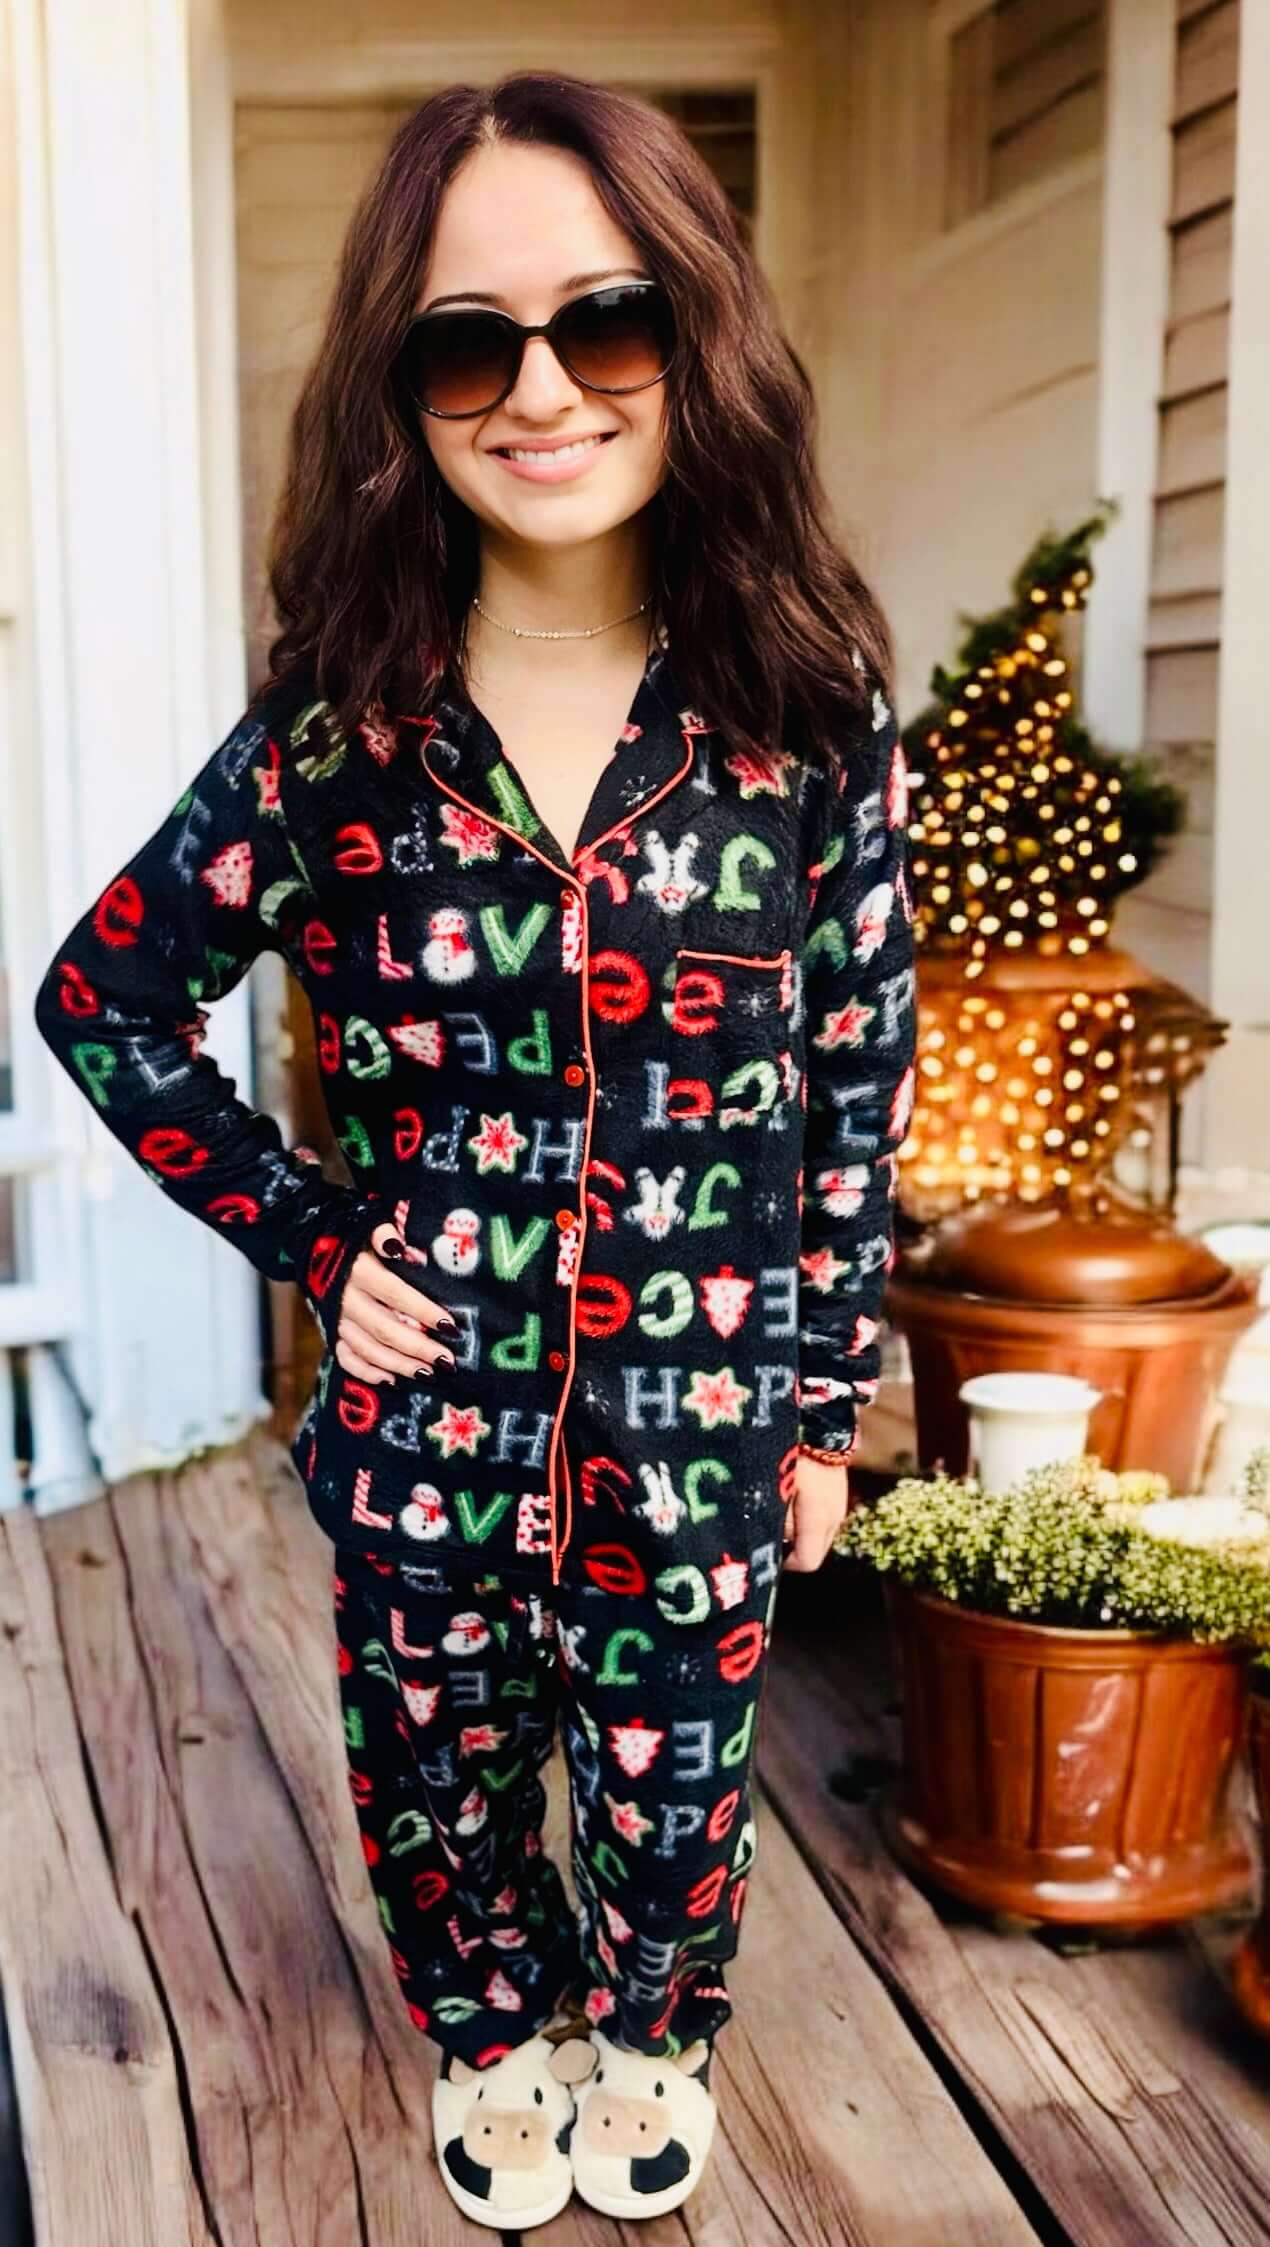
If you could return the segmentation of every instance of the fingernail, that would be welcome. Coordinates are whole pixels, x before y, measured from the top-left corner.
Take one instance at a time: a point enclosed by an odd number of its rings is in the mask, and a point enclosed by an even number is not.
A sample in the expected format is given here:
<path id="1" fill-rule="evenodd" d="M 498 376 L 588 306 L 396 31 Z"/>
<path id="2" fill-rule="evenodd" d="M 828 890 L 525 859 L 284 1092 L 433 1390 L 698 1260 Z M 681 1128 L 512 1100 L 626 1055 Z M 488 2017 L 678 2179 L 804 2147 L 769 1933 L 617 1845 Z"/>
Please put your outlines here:
<path id="1" fill-rule="evenodd" d="M 454 1354 L 448 1350 L 443 1350 L 438 1353 L 438 1361 L 452 1367 L 455 1365 L 456 1361 Z"/>
<path id="2" fill-rule="evenodd" d="M 452 1315 L 447 1312 L 439 1313 L 436 1323 L 447 1331 L 458 1332 L 458 1323 Z"/>
<path id="3" fill-rule="evenodd" d="M 381 1246 L 380 1253 L 385 1259 L 395 1261 L 405 1260 L 405 1248 L 398 1238 L 389 1238 Z"/>

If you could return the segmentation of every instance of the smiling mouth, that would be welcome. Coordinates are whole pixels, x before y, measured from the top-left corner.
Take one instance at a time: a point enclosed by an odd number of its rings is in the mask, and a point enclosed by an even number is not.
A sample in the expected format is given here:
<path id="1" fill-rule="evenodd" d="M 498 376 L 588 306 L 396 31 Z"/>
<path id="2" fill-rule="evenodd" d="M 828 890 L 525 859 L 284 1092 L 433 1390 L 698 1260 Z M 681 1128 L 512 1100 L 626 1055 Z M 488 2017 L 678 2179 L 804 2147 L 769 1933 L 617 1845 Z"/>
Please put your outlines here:
<path id="1" fill-rule="evenodd" d="M 563 444 L 530 446 L 497 446 L 491 449 L 501 457 L 534 462 L 580 457 L 583 453 L 609 441 L 617 432 L 605 432 Z"/>

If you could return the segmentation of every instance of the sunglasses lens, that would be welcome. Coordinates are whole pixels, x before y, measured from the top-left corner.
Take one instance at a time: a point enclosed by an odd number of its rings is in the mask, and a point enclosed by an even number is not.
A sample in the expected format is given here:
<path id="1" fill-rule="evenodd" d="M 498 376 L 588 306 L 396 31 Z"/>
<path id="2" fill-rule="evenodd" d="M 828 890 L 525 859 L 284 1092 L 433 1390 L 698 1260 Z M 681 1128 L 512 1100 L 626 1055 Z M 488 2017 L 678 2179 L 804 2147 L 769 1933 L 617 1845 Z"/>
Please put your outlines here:
<path id="1" fill-rule="evenodd" d="M 670 300 L 660 287 L 614 287 L 582 296 L 564 310 L 558 330 L 561 353 L 574 377 L 591 387 L 613 393 L 636 389 L 655 381 L 668 370 L 674 348 L 674 324 Z"/>
<path id="2" fill-rule="evenodd" d="M 436 413 L 458 415 L 478 412 L 491 406 L 506 387 L 511 372 L 515 340 L 513 332 L 500 319 L 478 312 L 431 315 L 412 330 L 403 371 L 406 384 L 417 404 Z"/>

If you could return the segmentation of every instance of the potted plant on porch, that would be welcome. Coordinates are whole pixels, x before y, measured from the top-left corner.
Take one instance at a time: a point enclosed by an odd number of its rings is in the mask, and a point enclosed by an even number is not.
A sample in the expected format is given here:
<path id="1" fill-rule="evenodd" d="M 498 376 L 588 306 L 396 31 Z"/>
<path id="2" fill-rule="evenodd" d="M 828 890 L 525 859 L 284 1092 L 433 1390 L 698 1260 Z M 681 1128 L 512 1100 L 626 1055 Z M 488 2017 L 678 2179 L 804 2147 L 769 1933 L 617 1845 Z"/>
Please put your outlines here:
<path id="1" fill-rule="evenodd" d="M 1172 1497 L 1162 1475 L 1110 1470 L 1090 1453 L 1033 1470 L 1004 1492 L 987 1495 L 972 1476 L 905 1477 L 882 1498 L 850 1515 L 835 1543 L 885 1576 L 890 1629 L 903 1698 L 903 1767 L 883 1803 L 884 1830 L 898 1857 L 962 1899 L 991 1911 L 1058 1923 L 1141 1929 L 1240 1902 L 1252 1870 L 1230 1785 L 1246 1731 L 1251 1657 L 1270 1646 L 1270 1508 L 1253 1475 L 1236 1497 Z"/>

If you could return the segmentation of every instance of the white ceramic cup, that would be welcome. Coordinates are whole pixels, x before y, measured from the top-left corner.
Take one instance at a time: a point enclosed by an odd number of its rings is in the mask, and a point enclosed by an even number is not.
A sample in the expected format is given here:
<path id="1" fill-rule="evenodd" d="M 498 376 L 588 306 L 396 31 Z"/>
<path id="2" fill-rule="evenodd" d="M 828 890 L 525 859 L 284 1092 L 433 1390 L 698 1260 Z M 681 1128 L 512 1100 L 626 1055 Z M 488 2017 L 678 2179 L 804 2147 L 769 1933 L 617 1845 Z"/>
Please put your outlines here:
<path id="1" fill-rule="evenodd" d="M 958 1394 L 969 1412 L 969 1470 L 985 1493 L 994 1494 L 1009 1488 L 1031 1469 L 1080 1456 L 1087 1445 L 1089 1414 L 1103 1393 L 1079 1377 L 1031 1371 L 1003 1371 L 976 1376 L 961 1384 Z"/>

